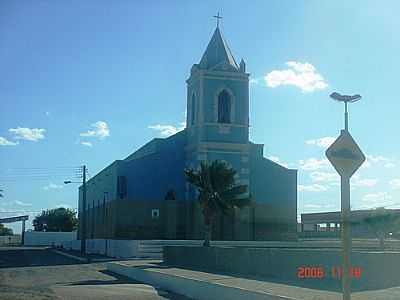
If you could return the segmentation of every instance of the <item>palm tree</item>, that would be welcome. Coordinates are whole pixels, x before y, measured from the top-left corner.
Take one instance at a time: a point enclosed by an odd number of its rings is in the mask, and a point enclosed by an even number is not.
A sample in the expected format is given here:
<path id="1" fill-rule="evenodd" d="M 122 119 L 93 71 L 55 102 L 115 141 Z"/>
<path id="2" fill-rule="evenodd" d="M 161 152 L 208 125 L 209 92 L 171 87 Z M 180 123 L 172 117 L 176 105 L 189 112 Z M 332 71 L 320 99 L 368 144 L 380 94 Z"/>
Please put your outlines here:
<path id="1" fill-rule="evenodd" d="M 400 226 L 400 218 L 395 214 L 389 210 L 382 208 L 377 208 L 368 215 L 364 220 L 364 221 L 369 227 L 374 234 L 375 234 L 379 241 L 380 248 L 383 252 L 385 250 L 385 246 L 384 242 L 385 238 L 390 232 L 394 232 L 398 230 Z"/>
<path id="2" fill-rule="evenodd" d="M 235 177 L 236 171 L 232 168 L 222 161 L 216 160 L 210 164 L 205 161 L 201 162 L 200 168 L 199 170 L 187 169 L 184 172 L 189 183 L 195 186 L 198 192 L 198 200 L 203 214 L 205 229 L 205 239 L 203 245 L 209 247 L 211 238 L 212 222 L 215 216 L 219 214 L 227 214 L 234 208 L 240 208 L 247 205 L 251 202 L 250 197 L 246 194 L 248 189 L 248 185 L 235 185 Z"/>

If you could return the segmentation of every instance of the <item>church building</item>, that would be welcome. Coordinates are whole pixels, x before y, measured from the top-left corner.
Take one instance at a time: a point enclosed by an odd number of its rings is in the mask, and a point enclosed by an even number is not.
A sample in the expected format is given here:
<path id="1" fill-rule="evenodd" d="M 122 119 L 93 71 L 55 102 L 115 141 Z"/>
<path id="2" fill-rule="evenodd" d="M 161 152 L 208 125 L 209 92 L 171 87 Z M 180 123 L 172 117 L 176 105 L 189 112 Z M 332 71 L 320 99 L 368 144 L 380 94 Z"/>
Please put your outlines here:
<path id="1" fill-rule="evenodd" d="M 212 229 L 212 240 L 276 240 L 296 238 L 297 214 L 297 170 L 286 168 L 264 157 L 263 152 L 263 144 L 256 144 L 249 141 L 249 75 L 246 71 L 246 62 L 242 59 L 238 65 L 218 26 L 217 27 L 199 63 L 192 66 L 187 83 L 187 117 L 185 129 L 167 138 L 155 138 L 124 159 L 115 161 L 87 182 L 87 206 L 82 208 L 82 186 L 80 190 L 79 213 L 86 216 L 86 238 L 133 239 L 202 239 L 204 235 L 203 219 L 194 188 L 187 183 L 184 174 L 184 168 L 197 168 L 202 161 L 224 160 L 237 171 L 236 179 L 238 184 L 247 184 L 254 201 L 251 206 L 235 210 L 229 215 L 216 218 Z"/>

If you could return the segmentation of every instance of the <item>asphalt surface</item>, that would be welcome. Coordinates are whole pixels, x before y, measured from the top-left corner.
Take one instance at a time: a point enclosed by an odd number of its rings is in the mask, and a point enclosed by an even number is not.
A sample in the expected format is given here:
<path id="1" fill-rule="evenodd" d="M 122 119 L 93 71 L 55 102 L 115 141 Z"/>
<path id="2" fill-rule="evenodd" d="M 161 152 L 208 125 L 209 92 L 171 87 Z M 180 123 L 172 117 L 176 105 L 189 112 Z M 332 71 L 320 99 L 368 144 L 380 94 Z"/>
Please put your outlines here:
<path id="1" fill-rule="evenodd" d="M 10 300 L 21 299 L 25 300 L 52 299 L 72 300 L 79 299 L 120 299 L 151 300 L 155 299 L 188 300 L 188 298 L 153 287 L 107 271 L 104 263 L 85 263 L 57 253 L 50 249 L 44 248 L 15 247 L 9 248 L 0 247 L 0 300 Z"/>

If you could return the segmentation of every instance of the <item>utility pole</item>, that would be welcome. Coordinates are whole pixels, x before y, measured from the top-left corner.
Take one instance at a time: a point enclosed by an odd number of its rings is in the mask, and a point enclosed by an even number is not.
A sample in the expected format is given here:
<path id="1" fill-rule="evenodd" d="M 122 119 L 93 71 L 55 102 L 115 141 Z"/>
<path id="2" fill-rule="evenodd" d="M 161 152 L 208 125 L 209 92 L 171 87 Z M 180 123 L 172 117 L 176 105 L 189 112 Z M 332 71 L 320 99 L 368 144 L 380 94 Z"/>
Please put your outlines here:
<path id="1" fill-rule="evenodd" d="M 344 102 L 345 106 L 344 121 L 344 130 L 341 130 L 341 134 L 335 141 L 326 151 L 326 155 L 329 160 L 341 177 L 341 228 L 342 250 L 342 284 L 343 300 L 351 300 L 351 279 L 350 275 L 351 261 L 352 244 L 350 222 L 350 178 L 362 164 L 366 160 L 364 155 L 350 134 L 348 128 L 348 103 L 356 102 L 361 99 L 360 95 L 349 96 L 340 94 L 335 92 L 330 95 L 331 98 L 340 102 Z"/>
<path id="2" fill-rule="evenodd" d="M 86 177 L 87 169 L 86 165 L 84 165 L 80 168 L 82 168 L 82 182 L 75 182 L 68 180 L 64 181 L 64 184 L 69 184 L 73 183 L 78 184 L 82 184 L 82 204 L 79 211 L 77 212 L 79 213 L 78 217 L 79 221 L 78 226 L 79 231 L 81 240 L 81 251 L 84 255 L 86 252 L 86 205 L 87 192 L 86 181 Z M 79 210 L 79 206 L 78 204 L 78 208 Z M 79 205 L 79 200 L 78 203 Z"/>
<path id="3" fill-rule="evenodd" d="M 22 225 L 21 240 L 21 244 L 24 245 L 25 229 L 25 220 L 26 219 L 22 220 Z"/>
<path id="4" fill-rule="evenodd" d="M 81 219 L 79 220 L 81 225 L 81 252 L 85 254 L 86 252 L 86 207 L 87 209 L 86 200 L 86 165 L 81 166 L 83 170 L 82 185 L 82 200 Z"/>

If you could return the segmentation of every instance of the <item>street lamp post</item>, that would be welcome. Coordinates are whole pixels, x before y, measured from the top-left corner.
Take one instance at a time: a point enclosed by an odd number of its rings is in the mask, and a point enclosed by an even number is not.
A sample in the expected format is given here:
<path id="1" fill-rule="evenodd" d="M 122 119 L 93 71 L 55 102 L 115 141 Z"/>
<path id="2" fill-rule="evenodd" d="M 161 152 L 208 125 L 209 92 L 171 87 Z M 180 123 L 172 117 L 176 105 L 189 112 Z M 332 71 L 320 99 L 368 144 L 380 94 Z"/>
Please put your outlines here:
<path id="1" fill-rule="evenodd" d="M 103 200 L 103 237 L 105 240 L 105 254 L 107 257 L 108 253 L 108 244 L 107 227 L 107 217 L 106 202 L 108 199 L 108 192 L 105 191 L 103 195 L 104 195 Z"/>
<path id="2" fill-rule="evenodd" d="M 342 95 L 336 92 L 333 93 L 329 96 L 336 101 L 340 102 L 344 102 L 345 106 L 345 131 L 348 132 L 348 103 L 352 103 L 360 100 L 361 99 L 361 95 L 358 94 L 350 96 L 351 95 Z"/>
<path id="3" fill-rule="evenodd" d="M 86 209 L 86 174 L 87 170 L 86 165 L 83 165 L 82 168 L 83 173 L 82 180 L 82 207 L 79 213 L 79 222 L 78 224 L 80 229 L 81 237 L 81 252 L 85 254 L 86 252 L 86 217 L 85 213 Z M 81 182 L 64 181 L 64 184 L 76 183 L 80 183 Z"/>
<path id="4" fill-rule="evenodd" d="M 343 273 L 342 280 L 343 300 L 351 300 L 351 288 L 350 275 L 349 273 L 351 265 L 350 260 L 352 245 L 350 230 L 350 178 L 352 174 L 341 174 L 341 216 L 342 222 L 341 227 L 342 249 L 342 266 Z M 344 130 L 346 134 L 349 134 L 348 123 L 348 103 L 352 103 L 357 101 L 361 99 L 361 96 L 357 94 L 352 96 L 346 95 L 342 95 L 334 91 L 330 96 L 333 100 L 340 102 L 344 102 L 345 108 L 344 117 L 345 119 Z"/>

